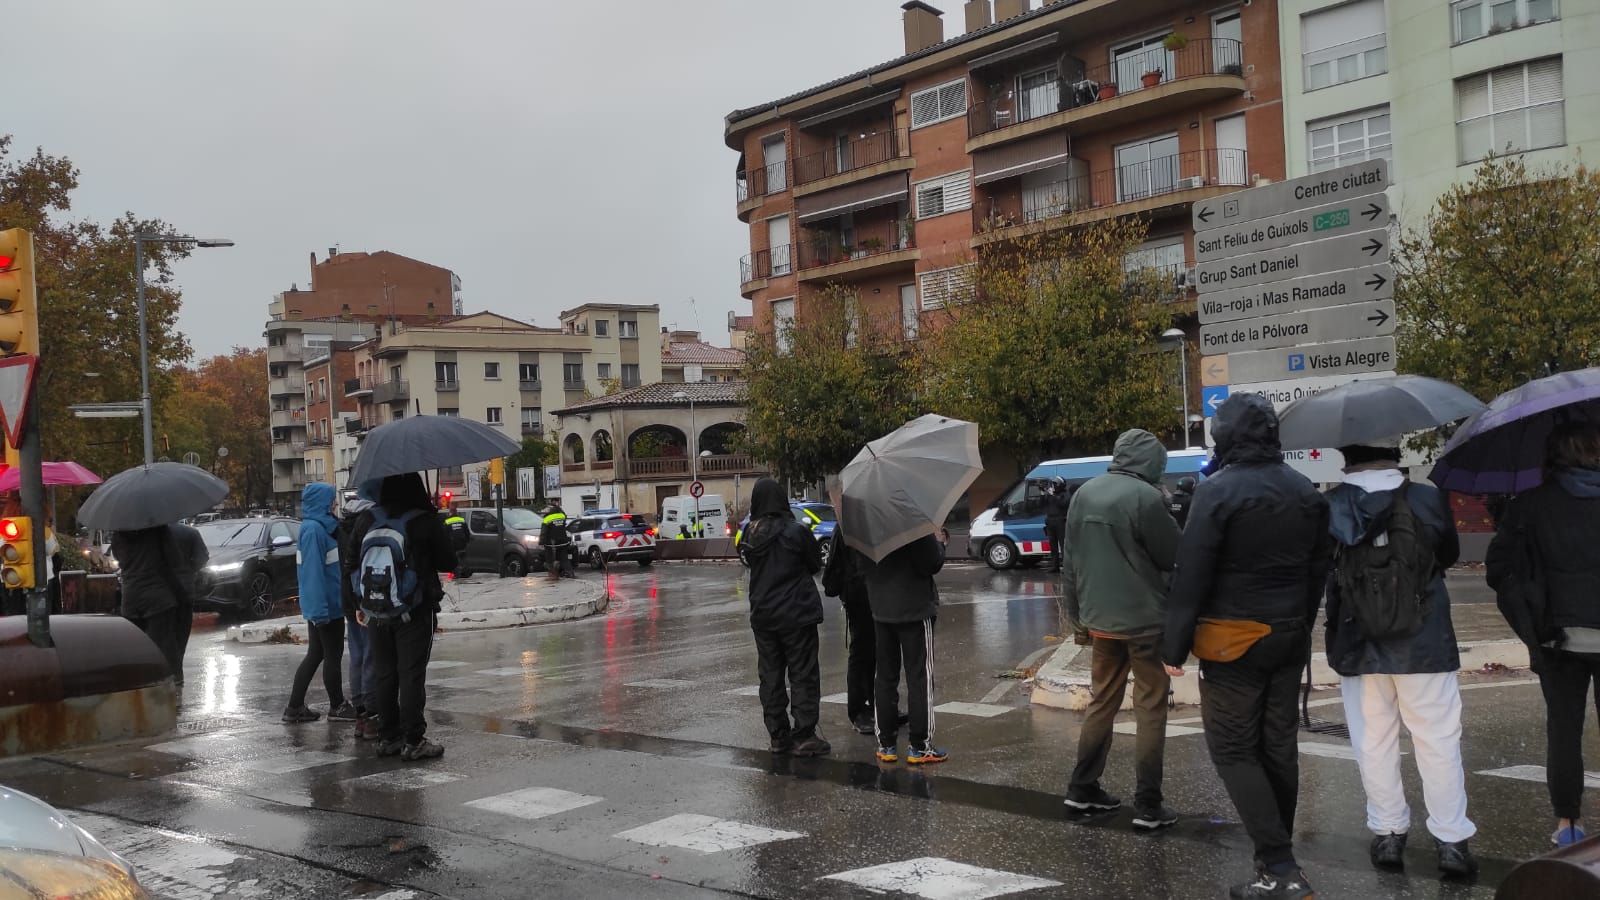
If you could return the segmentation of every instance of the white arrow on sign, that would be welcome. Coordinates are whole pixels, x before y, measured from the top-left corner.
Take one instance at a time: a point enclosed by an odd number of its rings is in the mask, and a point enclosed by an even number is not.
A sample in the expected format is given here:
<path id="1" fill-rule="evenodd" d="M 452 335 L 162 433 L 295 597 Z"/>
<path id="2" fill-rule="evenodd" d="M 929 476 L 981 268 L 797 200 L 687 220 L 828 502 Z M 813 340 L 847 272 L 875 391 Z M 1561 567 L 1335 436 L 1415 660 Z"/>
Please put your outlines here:
<path id="1" fill-rule="evenodd" d="M 1205 399 L 1208 414 L 1214 416 L 1222 404 L 1226 401 L 1226 397 L 1219 394 L 1208 394 Z"/>
<path id="2" fill-rule="evenodd" d="M 1288 213 L 1302 208 L 1369 196 L 1385 190 L 1389 184 L 1387 160 L 1375 159 L 1328 171 L 1196 202 L 1193 207 L 1193 228 L 1197 232 Z"/>
<path id="3" fill-rule="evenodd" d="M 1389 262 L 1390 237 L 1386 227 L 1205 263 L 1196 268 L 1197 289 L 1202 296 L 1212 292 Z"/>
<path id="4" fill-rule="evenodd" d="M 29 399 L 37 367 L 38 358 L 30 353 L 0 359 L 0 416 L 3 420 L 7 440 L 13 448 L 20 448 L 20 437 L 29 409 Z"/>
<path id="5" fill-rule="evenodd" d="M 1317 240 L 1388 225 L 1390 213 L 1387 194 L 1379 193 L 1370 196 L 1294 211 L 1269 218 L 1243 222 L 1197 234 L 1195 238 L 1197 262 L 1205 262 Z"/>
<path id="6" fill-rule="evenodd" d="M 1206 324 L 1269 315 L 1276 315 L 1348 303 L 1387 299 L 1393 296 L 1394 274 L 1392 266 L 1388 263 L 1313 275 L 1205 295 L 1198 300 L 1199 322 Z"/>
<path id="7" fill-rule="evenodd" d="M 1393 300 L 1381 300 L 1313 309 L 1301 312 L 1224 322 L 1202 326 L 1199 337 L 1201 351 L 1206 355 L 1347 340 L 1391 334 L 1395 330 Z"/>

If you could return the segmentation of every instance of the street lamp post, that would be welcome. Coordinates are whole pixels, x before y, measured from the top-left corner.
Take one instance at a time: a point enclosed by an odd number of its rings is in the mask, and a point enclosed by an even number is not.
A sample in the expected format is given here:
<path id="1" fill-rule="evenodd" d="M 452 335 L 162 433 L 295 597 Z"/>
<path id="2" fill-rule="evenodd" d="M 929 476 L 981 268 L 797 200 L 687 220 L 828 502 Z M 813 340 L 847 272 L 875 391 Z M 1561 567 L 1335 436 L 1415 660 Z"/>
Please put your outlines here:
<path id="1" fill-rule="evenodd" d="M 147 309 L 144 280 L 145 262 L 143 247 L 146 243 L 191 244 L 201 248 L 230 247 L 235 243 L 231 240 L 214 238 L 201 239 L 190 236 L 147 234 L 135 234 L 133 238 L 135 246 L 136 292 L 139 339 L 141 386 L 141 407 L 143 418 L 143 438 L 144 460 L 146 466 L 154 462 L 152 408 L 149 378 L 149 359 Z"/>
<path id="2" fill-rule="evenodd" d="M 1188 399 L 1189 401 L 1186 355 L 1186 335 L 1181 329 L 1173 328 L 1164 332 L 1161 337 L 1166 340 L 1177 340 L 1179 350 L 1182 399 L 1182 415 L 1183 445 L 1184 449 L 1189 449 L 1191 445 Z"/>

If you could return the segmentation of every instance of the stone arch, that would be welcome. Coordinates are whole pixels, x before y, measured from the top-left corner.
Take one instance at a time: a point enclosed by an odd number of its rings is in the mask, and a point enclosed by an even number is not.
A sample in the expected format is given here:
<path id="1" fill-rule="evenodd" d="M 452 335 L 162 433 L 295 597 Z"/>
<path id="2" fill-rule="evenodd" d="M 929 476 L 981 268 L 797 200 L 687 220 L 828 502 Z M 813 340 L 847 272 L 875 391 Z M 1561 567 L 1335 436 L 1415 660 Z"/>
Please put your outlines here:
<path id="1" fill-rule="evenodd" d="M 563 441 L 561 451 L 561 458 L 564 465 L 582 465 L 585 461 L 585 448 L 583 440 L 577 433 L 571 433 Z"/>
<path id="2" fill-rule="evenodd" d="M 600 429 L 592 435 L 590 443 L 593 455 L 593 461 L 597 463 L 610 462 L 614 459 L 614 448 L 612 438 L 608 430 Z"/>
<path id="3" fill-rule="evenodd" d="M 736 445 L 745 430 L 745 425 L 735 422 L 720 422 L 707 427 L 701 430 L 697 444 L 703 452 L 708 452 L 714 455 L 730 455 L 736 452 Z"/>
<path id="4" fill-rule="evenodd" d="M 652 424 L 634 431 L 629 437 L 628 450 L 630 459 L 681 458 L 687 457 L 688 438 L 683 431 L 673 426 L 661 424 Z"/>

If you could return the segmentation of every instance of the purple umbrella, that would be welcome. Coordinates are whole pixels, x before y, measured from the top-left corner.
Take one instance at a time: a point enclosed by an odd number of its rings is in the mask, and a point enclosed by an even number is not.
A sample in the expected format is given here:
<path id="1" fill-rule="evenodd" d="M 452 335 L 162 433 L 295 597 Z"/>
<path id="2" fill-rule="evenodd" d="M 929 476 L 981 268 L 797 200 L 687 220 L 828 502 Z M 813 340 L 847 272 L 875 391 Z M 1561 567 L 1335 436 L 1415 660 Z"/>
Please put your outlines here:
<path id="1" fill-rule="evenodd" d="M 1468 494 L 1514 494 L 1536 487 L 1542 482 L 1547 439 L 1556 425 L 1580 421 L 1600 422 L 1600 367 L 1562 373 L 1533 381 L 1496 397 L 1485 410 L 1467 421 L 1449 441 L 1429 477 L 1439 488 Z"/>

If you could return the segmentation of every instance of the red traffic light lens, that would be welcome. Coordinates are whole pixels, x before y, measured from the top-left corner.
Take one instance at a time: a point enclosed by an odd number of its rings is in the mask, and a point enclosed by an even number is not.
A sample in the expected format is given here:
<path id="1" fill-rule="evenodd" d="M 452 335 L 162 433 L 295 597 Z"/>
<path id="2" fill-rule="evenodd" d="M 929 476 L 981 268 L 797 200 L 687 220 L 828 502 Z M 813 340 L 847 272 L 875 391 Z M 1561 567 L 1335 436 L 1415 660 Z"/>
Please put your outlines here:
<path id="1" fill-rule="evenodd" d="M 5 519 L 0 521 L 0 539 L 9 542 L 19 540 L 22 534 L 22 529 L 18 522 L 14 519 Z"/>
<path id="2" fill-rule="evenodd" d="M 0 255 L 0 270 L 7 270 L 11 268 L 14 262 L 14 258 L 7 255 Z"/>

